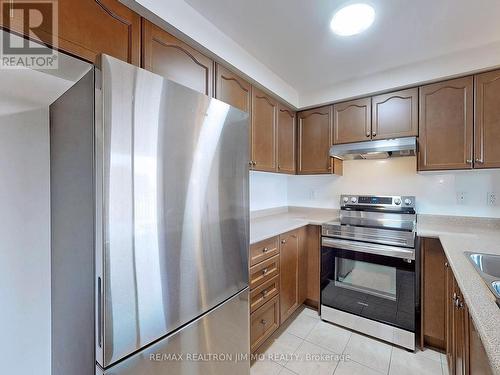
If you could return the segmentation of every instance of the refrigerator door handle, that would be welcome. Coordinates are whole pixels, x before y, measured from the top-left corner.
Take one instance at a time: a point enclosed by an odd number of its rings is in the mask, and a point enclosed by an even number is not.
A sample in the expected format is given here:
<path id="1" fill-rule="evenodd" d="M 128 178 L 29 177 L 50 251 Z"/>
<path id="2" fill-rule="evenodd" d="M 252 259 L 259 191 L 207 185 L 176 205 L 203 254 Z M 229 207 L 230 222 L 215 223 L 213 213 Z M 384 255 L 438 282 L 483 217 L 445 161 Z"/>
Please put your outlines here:
<path id="1" fill-rule="evenodd" d="M 97 289 L 98 291 L 97 301 L 98 307 L 97 305 L 98 315 L 98 344 L 99 348 L 102 348 L 102 339 L 103 335 L 102 324 L 103 319 L 102 310 L 102 284 L 101 277 L 98 277 L 97 283 L 98 283 Z"/>

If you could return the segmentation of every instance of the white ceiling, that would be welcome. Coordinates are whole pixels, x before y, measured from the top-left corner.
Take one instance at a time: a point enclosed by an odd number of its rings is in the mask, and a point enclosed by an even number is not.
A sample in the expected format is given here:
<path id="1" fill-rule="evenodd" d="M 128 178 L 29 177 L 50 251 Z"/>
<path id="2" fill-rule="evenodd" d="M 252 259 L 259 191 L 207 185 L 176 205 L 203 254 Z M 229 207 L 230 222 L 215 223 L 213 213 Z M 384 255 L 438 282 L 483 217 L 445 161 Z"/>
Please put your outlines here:
<path id="1" fill-rule="evenodd" d="M 268 67 L 301 94 L 324 90 L 340 83 L 420 64 L 447 55 L 451 57 L 458 52 L 481 47 L 500 41 L 500 0 L 365 0 L 373 6 L 378 14 L 372 27 L 364 33 L 353 37 L 340 37 L 333 34 L 329 28 L 331 17 L 340 6 L 354 1 L 334 0 L 184 0 L 218 28 Z"/>

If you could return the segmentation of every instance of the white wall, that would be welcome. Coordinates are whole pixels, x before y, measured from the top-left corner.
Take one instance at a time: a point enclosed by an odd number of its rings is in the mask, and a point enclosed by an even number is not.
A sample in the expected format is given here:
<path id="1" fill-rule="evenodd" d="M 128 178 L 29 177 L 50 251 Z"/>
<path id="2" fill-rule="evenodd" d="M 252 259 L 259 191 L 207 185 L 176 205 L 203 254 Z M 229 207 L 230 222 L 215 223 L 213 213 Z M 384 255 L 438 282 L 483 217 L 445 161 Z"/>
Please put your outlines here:
<path id="1" fill-rule="evenodd" d="M 500 63 L 500 42 L 495 42 L 486 45 L 437 57 L 433 59 L 391 69 L 371 75 L 363 76 L 343 82 L 339 82 L 332 86 L 310 92 L 299 92 L 300 108 L 315 106 L 323 103 L 327 103 L 365 95 L 381 91 L 385 91 L 400 87 L 413 86 L 423 82 L 446 79 L 450 77 L 467 74 L 471 72 L 497 67 Z"/>
<path id="2" fill-rule="evenodd" d="M 250 171 L 250 210 L 253 211 L 269 208 L 287 206 L 287 175 L 262 172 L 256 172 Z"/>
<path id="3" fill-rule="evenodd" d="M 0 350 L 2 361 L 2 373 L 19 375 L 50 374 L 50 214 L 48 108 L 43 108 L 0 117 L 0 312 Z"/>
<path id="4" fill-rule="evenodd" d="M 457 171 L 444 173 L 430 172 L 423 174 L 416 174 L 416 159 L 412 157 L 383 160 L 361 161 L 344 161 L 344 176 L 319 175 L 315 176 L 287 176 L 286 190 L 281 182 L 282 176 L 271 174 L 266 178 L 265 189 L 267 193 L 265 197 L 261 194 L 251 194 L 251 209 L 258 209 L 283 205 L 283 200 L 286 195 L 287 206 L 307 206 L 329 208 L 338 208 L 340 195 L 346 193 L 358 194 L 415 195 L 417 199 L 417 209 L 419 213 L 472 216 L 500 217 L 500 170 L 486 171 Z M 497 205 L 493 207 L 487 205 L 487 192 L 495 192 L 497 196 Z M 457 201 L 457 193 L 465 192 L 465 203 L 460 205 Z M 257 191 L 262 188 L 252 186 L 253 190 Z M 254 179 L 253 184 L 257 185 L 260 181 Z"/>

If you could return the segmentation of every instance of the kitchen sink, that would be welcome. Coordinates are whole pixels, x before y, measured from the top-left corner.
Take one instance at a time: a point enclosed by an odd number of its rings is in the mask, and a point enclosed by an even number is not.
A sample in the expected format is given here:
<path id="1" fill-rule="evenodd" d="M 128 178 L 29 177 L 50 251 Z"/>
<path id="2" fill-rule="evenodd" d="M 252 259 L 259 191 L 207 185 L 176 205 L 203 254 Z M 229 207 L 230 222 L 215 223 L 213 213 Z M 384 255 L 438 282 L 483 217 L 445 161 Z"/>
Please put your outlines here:
<path id="1" fill-rule="evenodd" d="M 480 253 L 470 252 L 465 252 L 465 254 L 474 267 L 490 290 L 495 295 L 497 304 L 500 308 L 500 255 L 496 255 Z"/>

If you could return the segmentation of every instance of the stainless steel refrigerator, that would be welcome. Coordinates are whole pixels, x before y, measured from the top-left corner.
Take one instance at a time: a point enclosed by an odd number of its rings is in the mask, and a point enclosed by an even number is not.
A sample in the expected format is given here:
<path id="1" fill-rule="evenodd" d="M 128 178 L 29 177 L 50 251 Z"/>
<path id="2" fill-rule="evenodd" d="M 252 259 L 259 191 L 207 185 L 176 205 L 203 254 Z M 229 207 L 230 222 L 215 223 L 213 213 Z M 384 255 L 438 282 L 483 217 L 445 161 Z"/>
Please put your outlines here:
<path id="1" fill-rule="evenodd" d="M 249 117 L 246 113 L 147 71 L 103 55 L 98 68 L 94 68 L 50 106 L 52 281 L 52 375 L 76 375 L 103 374 L 110 375 L 205 374 L 249 374 L 248 247 L 249 220 L 248 193 L 248 149 Z"/>

